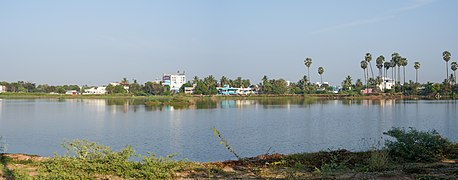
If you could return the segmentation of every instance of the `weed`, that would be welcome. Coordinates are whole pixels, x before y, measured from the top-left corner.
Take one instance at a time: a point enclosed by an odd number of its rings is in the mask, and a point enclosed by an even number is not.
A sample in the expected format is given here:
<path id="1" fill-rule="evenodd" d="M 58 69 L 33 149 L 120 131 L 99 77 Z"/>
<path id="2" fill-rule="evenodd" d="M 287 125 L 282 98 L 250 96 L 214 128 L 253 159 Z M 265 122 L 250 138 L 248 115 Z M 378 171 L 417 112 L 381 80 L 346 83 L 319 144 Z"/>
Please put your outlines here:
<path id="1" fill-rule="evenodd" d="M 370 170 L 373 171 L 379 171 L 386 170 L 388 167 L 390 162 L 389 155 L 389 151 L 387 150 L 374 150 L 370 152 L 369 167 Z"/>
<path id="2" fill-rule="evenodd" d="M 348 158 L 347 160 L 339 160 L 339 155 L 332 152 L 328 152 L 330 153 L 330 162 L 328 163 L 323 163 L 320 168 L 315 167 L 315 169 L 314 173 L 318 174 L 322 176 L 326 177 L 340 173 L 344 172 L 349 170 L 349 166 L 348 168 L 346 164 L 348 162 Z"/>
<path id="3" fill-rule="evenodd" d="M 226 139 L 222 137 L 221 133 L 214 127 L 212 129 L 214 133 L 214 135 L 220 139 L 220 144 L 223 144 L 228 151 L 232 153 L 236 158 L 240 160 L 242 159 L 236 152 L 229 144 L 229 143 Z"/>

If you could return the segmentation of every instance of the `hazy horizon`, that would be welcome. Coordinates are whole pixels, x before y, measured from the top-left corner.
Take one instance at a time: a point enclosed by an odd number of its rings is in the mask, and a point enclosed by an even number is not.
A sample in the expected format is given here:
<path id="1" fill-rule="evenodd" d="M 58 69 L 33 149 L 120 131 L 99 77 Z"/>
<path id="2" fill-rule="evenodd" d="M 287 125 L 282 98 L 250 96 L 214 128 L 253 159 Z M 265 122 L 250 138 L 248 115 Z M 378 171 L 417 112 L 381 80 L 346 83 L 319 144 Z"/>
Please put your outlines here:
<path id="1" fill-rule="evenodd" d="M 160 78 L 163 73 L 173 73 L 178 70 L 186 72 L 188 81 L 195 76 L 204 77 L 211 75 L 218 79 L 223 75 L 233 79 L 239 76 L 250 79 L 252 84 L 257 84 L 264 75 L 276 79 L 280 78 L 295 82 L 308 72 L 303 61 L 309 56 L 313 61 L 310 73 L 312 82 L 319 81 L 318 66 L 324 66 L 323 80 L 338 86 L 348 74 L 355 80 L 364 78 L 359 63 L 367 52 L 371 53 L 374 75 L 379 74 L 374 60 L 382 54 L 388 61 L 394 51 L 407 58 L 407 80 L 415 80 L 414 61 L 421 62 L 419 81 L 442 82 L 445 77 L 445 62 L 442 58 L 442 52 L 446 50 L 453 54 L 449 62 L 457 61 L 458 50 L 457 17 L 458 0 L 402 0 L 370 1 L 358 0 L 292 1 L 256 0 L 214 1 L 208 0 L 186 1 L 102 1 L 50 1 L 8 1 L 0 0 L 0 61 L 2 68 L 0 72 L 0 81 L 12 82 L 21 80 L 41 84 L 60 85 L 67 84 L 90 85 L 103 85 L 126 78 L 130 80 L 135 79 L 142 83 Z"/>

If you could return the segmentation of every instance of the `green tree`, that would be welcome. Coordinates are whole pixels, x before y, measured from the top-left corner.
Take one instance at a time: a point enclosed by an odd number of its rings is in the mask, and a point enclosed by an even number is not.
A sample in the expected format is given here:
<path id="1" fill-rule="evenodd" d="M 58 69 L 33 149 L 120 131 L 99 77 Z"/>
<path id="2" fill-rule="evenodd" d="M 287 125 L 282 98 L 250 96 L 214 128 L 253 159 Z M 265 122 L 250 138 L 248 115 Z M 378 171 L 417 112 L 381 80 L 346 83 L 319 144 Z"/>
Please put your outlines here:
<path id="1" fill-rule="evenodd" d="M 227 77 L 223 76 L 222 76 L 220 80 L 220 86 L 222 87 L 226 85 L 231 85 L 229 83 L 229 79 Z"/>
<path id="2" fill-rule="evenodd" d="M 368 63 L 371 70 L 371 73 L 373 79 L 374 77 L 374 76 L 371 64 L 372 59 L 372 55 L 370 53 L 366 53 L 365 57 L 365 61 L 367 61 L 367 63 Z"/>
<path id="3" fill-rule="evenodd" d="M 271 80 L 272 88 L 272 93 L 275 94 L 285 94 L 287 92 L 288 88 L 287 82 L 283 79 L 280 79 L 276 80 Z"/>
<path id="4" fill-rule="evenodd" d="M 323 67 L 319 67 L 318 70 L 318 74 L 320 75 L 321 85 L 323 84 L 322 75 L 324 72 L 324 68 Z"/>
<path id="5" fill-rule="evenodd" d="M 352 85 L 352 78 L 349 74 L 343 81 L 342 84 L 343 90 L 347 91 L 351 89 Z"/>
<path id="6" fill-rule="evenodd" d="M 129 92 L 135 95 L 141 95 L 143 93 L 142 89 L 143 89 L 140 84 L 137 83 L 137 80 L 133 80 L 133 83 L 129 84 Z"/>
<path id="7" fill-rule="evenodd" d="M 358 89 L 361 89 L 363 87 L 363 83 L 362 83 L 361 79 L 357 79 L 355 83 L 355 87 Z"/>
<path id="8" fill-rule="evenodd" d="M 251 85 L 251 83 L 249 79 L 243 79 L 242 82 L 242 86 L 246 88 L 250 87 Z"/>
<path id="9" fill-rule="evenodd" d="M 117 85 L 115 86 L 114 87 L 113 92 L 114 94 L 123 93 L 127 93 L 127 90 L 123 88 L 125 87 L 122 85 Z"/>
<path id="10" fill-rule="evenodd" d="M 385 73 L 385 77 L 388 78 L 388 71 L 391 67 L 391 63 L 389 62 L 384 62 Z"/>
<path id="11" fill-rule="evenodd" d="M 197 76 L 194 76 L 192 83 L 195 84 L 197 84 L 200 80 L 201 79 Z"/>
<path id="12" fill-rule="evenodd" d="M 189 80 L 188 82 L 182 85 L 179 90 L 181 94 L 182 93 L 185 93 L 185 87 L 192 87 L 193 86 Z"/>
<path id="13" fill-rule="evenodd" d="M 242 78 L 241 77 L 237 77 L 234 81 L 234 87 L 239 88 L 242 86 Z"/>
<path id="14" fill-rule="evenodd" d="M 302 79 L 299 80 L 297 84 L 298 87 L 302 92 L 299 93 L 306 93 L 307 88 L 309 85 L 308 79 L 306 75 L 305 74 L 302 78 Z"/>
<path id="15" fill-rule="evenodd" d="M 308 57 L 304 60 L 305 67 L 306 66 L 308 70 L 308 72 L 307 77 L 310 78 L 309 70 L 312 63 L 312 59 Z M 309 78 L 309 82 L 311 82 L 311 81 Z"/>
<path id="16" fill-rule="evenodd" d="M 365 60 L 363 60 L 360 62 L 360 66 L 363 70 L 364 78 L 366 86 L 367 86 L 367 80 L 366 71 L 368 64 L 369 63 Z"/>
<path id="17" fill-rule="evenodd" d="M 396 71 L 396 66 L 398 65 L 399 57 L 399 53 L 395 52 L 391 55 L 391 60 L 390 62 L 392 70 L 392 76 L 394 81 L 396 82 L 397 78 L 396 73 L 395 69 Z"/>
<path id="18" fill-rule="evenodd" d="M 458 65 L 457 62 L 452 62 L 451 65 L 451 70 L 453 71 L 454 83 L 456 83 L 456 70 L 458 69 Z"/>
<path id="19" fill-rule="evenodd" d="M 57 93 L 62 94 L 63 94 L 67 91 L 61 86 L 60 86 L 56 89 Z"/>
<path id="20" fill-rule="evenodd" d="M 381 56 L 377 57 L 376 62 L 376 66 L 379 70 L 379 76 L 381 77 L 383 76 L 382 71 L 383 65 L 384 67 L 385 57 L 383 55 L 379 55 Z"/>
<path id="21" fill-rule="evenodd" d="M 415 62 L 414 65 L 414 67 L 416 71 L 416 83 L 418 83 L 418 70 L 419 70 L 421 65 L 420 62 Z"/>
<path id="22" fill-rule="evenodd" d="M 267 94 L 271 93 L 272 91 L 272 85 L 269 80 L 267 76 L 265 75 L 264 75 L 261 81 L 262 81 L 262 85 L 261 87 L 262 93 Z"/>
<path id="23" fill-rule="evenodd" d="M 154 90 L 153 89 L 153 82 L 148 81 L 148 82 L 145 83 L 143 87 L 143 92 L 145 92 L 147 94 L 152 95 Z M 107 88 L 108 90 L 108 87 Z"/>
<path id="24" fill-rule="evenodd" d="M 445 51 L 442 53 L 443 59 L 446 63 L 446 78 L 447 80 L 449 76 L 448 69 L 448 62 L 451 58 L 451 53 L 449 51 Z"/>
<path id="25" fill-rule="evenodd" d="M 401 58 L 400 60 L 400 64 L 403 68 L 403 83 L 404 85 L 406 81 L 405 77 L 406 79 L 405 75 L 406 77 L 405 67 L 407 66 L 408 62 L 409 61 L 405 58 Z"/>

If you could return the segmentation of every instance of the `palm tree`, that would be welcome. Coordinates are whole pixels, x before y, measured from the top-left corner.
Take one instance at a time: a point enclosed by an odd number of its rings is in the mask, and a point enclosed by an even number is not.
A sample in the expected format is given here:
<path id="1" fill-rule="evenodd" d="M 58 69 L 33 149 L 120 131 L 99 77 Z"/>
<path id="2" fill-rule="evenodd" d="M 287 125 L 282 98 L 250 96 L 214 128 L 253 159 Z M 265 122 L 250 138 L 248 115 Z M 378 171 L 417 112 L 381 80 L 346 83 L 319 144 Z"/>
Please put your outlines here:
<path id="1" fill-rule="evenodd" d="M 457 62 L 452 62 L 451 65 L 451 71 L 452 69 L 454 76 L 453 74 L 454 77 L 454 81 L 456 85 L 456 70 L 458 69 L 458 65 Z"/>
<path id="2" fill-rule="evenodd" d="M 391 59 L 390 62 L 390 66 L 392 70 L 392 71 L 391 75 L 392 74 L 391 78 L 394 83 L 396 80 L 396 73 L 395 75 L 396 70 L 395 72 L 396 63 L 394 59 Z"/>
<path id="3" fill-rule="evenodd" d="M 128 84 L 130 82 L 127 80 L 128 79 L 124 77 L 121 81 L 121 84 Z"/>
<path id="4" fill-rule="evenodd" d="M 400 63 L 401 66 L 403 66 L 403 85 L 404 85 L 406 81 L 405 80 L 406 73 L 405 70 L 406 65 L 407 67 L 408 62 L 406 58 L 401 58 Z"/>
<path id="5" fill-rule="evenodd" d="M 352 85 L 352 78 L 349 74 L 342 83 L 343 89 L 346 90 L 350 90 Z"/>
<path id="6" fill-rule="evenodd" d="M 320 76 L 321 82 L 321 86 L 323 84 L 322 77 L 323 72 L 324 74 L 324 68 L 323 67 L 319 67 L 318 69 L 318 73 Z"/>
<path id="7" fill-rule="evenodd" d="M 241 77 L 237 77 L 234 81 L 234 85 L 235 84 L 234 86 L 237 88 L 240 88 L 242 85 L 242 78 Z"/>
<path id="8" fill-rule="evenodd" d="M 399 53 L 395 52 L 390 56 L 392 57 L 390 63 L 391 63 L 392 73 L 393 80 L 396 81 L 397 79 L 396 73 L 395 69 L 398 64 L 399 58 Z"/>
<path id="9" fill-rule="evenodd" d="M 364 78 L 366 86 L 367 86 L 367 82 L 366 71 L 368 63 L 366 60 L 362 60 L 360 63 L 360 65 L 363 70 Z"/>
<path id="10" fill-rule="evenodd" d="M 197 84 L 200 80 L 198 76 L 194 76 L 193 81 L 192 80 L 193 84 Z"/>
<path id="11" fill-rule="evenodd" d="M 445 51 L 442 53 L 443 59 L 446 63 L 446 74 L 447 72 L 446 77 L 447 80 L 448 78 L 448 74 L 449 76 L 448 71 L 448 61 L 449 61 L 451 57 L 451 53 L 447 51 Z"/>
<path id="12" fill-rule="evenodd" d="M 310 83 L 311 81 L 310 80 L 309 69 L 312 63 L 312 59 L 308 57 L 304 60 L 304 63 L 308 70 L 308 73 L 307 78 L 308 76 Z"/>
<path id="13" fill-rule="evenodd" d="M 365 57 L 365 61 L 367 61 L 370 67 L 371 71 L 372 78 L 374 78 L 374 76 L 371 64 L 372 56 L 370 53 L 366 53 Z"/>
<path id="14" fill-rule="evenodd" d="M 385 73 L 385 77 L 388 78 L 388 69 L 391 67 L 391 63 L 389 62 L 384 62 Z"/>
<path id="15" fill-rule="evenodd" d="M 418 69 L 419 69 L 421 64 L 419 62 L 415 62 L 414 65 L 414 67 L 416 71 L 416 83 L 418 83 Z"/>
<path id="16" fill-rule="evenodd" d="M 381 56 L 377 57 L 376 62 L 376 66 L 379 70 L 379 75 L 380 77 L 383 76 L 382 73 L 383 64 L 385 60 L 384 56 L 383 55 L 379 55 Z"/>
<path id="17" fill-rule="evenodd" d="M 222 76 L 220 80 L 220 86 L 222 87 L 226 85 L 229 85 L 229 81 L 227 77 L 223 76 Z"/>

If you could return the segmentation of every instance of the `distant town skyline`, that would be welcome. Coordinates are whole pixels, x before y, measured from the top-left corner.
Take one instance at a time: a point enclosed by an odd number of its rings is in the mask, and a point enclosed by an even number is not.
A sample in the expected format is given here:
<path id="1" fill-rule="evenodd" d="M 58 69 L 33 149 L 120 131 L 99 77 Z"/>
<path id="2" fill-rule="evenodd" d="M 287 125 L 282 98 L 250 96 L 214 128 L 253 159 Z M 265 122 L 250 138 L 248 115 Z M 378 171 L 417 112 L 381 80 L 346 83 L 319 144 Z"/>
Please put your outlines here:
<path id="1" fill-rule="evenodd" d="M 185 71 L 189 81 L 195 76 L 204 77 L 212 74 L 217 80 L 223 75 L 232 79 L 239 76 L 251 80 L 252 84 L 258 84 L 263 76 L 295 82 L 308 73 L 303 60 L 309 56 L 313 61 L 310 72 L 312 82 L 321 80 L 316 70 L 321 66 L 325 68 L 322 80 L 338 86 L 348 74 L 355 79 L 363 79 L 363 71 L 359 64 L 367 52 L 372 53 L 374 73 L 378 72 L 375 67 L 375 58 L 382 54 L 388 61 L 393 52 L 397 52 L 408 60 L 407 79 L 415 81 L 414 61 L 420 61 L 419 82 L 442 82 L 445 77 L 445 63 L 442 59 L 442 52 L 448 50 L 452 55 L 450 62 L 458 61 L 458 23 L 457 0 L 397 0 L 375 1 L 356 0 L 344 1 L 335 0 L 315 1 L 301 0 L 282 1 L 266 0 L 242 1 L 213 1 L 207 0 L 185 1 L 174 0 L 168 1 L 110 1 L 106 0 L 56 1 L 47 0 L 39 1 L 8 1 L 0 0 L 0 81 L 26 81 L 42 84 L 58 85 L 71 84 L 100 86 L 126 78 L 131 82 L 133 78 L 141 82 L 152 81 L 166 73 L 174 73 L 178 70 Z"/>

